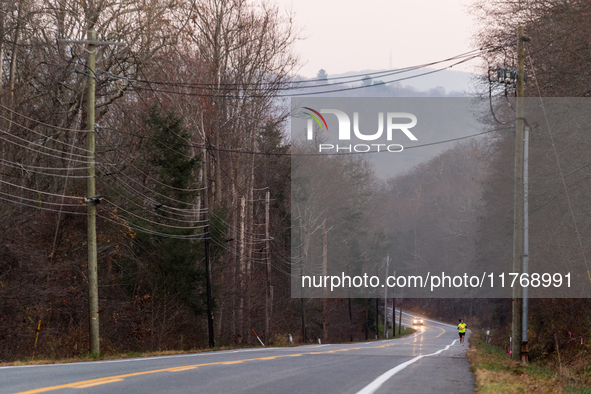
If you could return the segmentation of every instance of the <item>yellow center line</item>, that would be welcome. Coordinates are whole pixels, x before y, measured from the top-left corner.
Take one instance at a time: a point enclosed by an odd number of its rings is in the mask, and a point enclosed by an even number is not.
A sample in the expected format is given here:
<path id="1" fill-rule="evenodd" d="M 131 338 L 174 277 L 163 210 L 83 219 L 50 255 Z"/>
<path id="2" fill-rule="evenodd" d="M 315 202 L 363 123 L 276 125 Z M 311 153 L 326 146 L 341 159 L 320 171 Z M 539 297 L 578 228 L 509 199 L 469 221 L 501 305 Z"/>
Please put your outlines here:
<path id="1" fill-rule="evenodd" d="M 444 329 L 440 327 L 437 327 L 443 331 L 437 336 L 435 337 L 438 338 L 446 332 L 445 329 Z"/>
<path id="2" fill-rule="evenodd" d="M 173 372 L 177 372 L 189 370 L 198 368 L 195 366 L 185 366 L 183 367 L 176 367 L 171 369 L 170 371 Z"/>
<path id="3" fill-rule="evenodd" d="M 82 384 L 78 384 L 70 387 L 72 387 L 78 389 L 86 388 L 98 385 L 122 381 L 125 379 L 120 379 L 106 378 L 108 379 L 103 379 L 99 381 Z"/>
<path id="4" fill-rule="evenodd" d="M 205 366 L 238 364 L 251 361 L 262 361 L 271 360 L 288 357 L 297 357 L 305 355 L 309 355 L 326 354 L 344 351 L 364 349 L 372 349 L 383 348 L 397 344 L 394 342 L 383 345 L 370 347 L 363 347 L 347 348 L 323 351 L 315 352 L 306 352 L 291 354 L 248 359 L 197 364 L 177 367 L 173 367 L 148 371 L 138 372 L 94 379 L 53 386 L 46 387 L 20 392 L 14 394 L 34 394 L 66 388 L 84 388 L 121 381 L 128 377 L 138 376 L 164 372 L 176 372 L 194 369 Z M 403 343 L 408 344 L 409 342 Z"/>

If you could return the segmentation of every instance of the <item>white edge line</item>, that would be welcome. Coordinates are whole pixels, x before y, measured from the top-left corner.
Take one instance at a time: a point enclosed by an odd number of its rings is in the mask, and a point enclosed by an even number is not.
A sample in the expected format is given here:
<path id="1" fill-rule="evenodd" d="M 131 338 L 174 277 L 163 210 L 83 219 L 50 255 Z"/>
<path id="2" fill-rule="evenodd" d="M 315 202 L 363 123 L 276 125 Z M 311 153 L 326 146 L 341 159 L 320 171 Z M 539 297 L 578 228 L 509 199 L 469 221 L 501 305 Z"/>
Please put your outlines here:
<path id="1" fill-rule="evenodd" d="M 399 372 L 406 368 L 407 366 L 412 364 L 424 357 L 434 356 L 448 349 L 458 341 L 456 338 L 450 345 L 448 345 L 443 349 L 431 354 L 418 356 L 395 367 L 384 373 L 377 378 L 368 385 L 358 392 L 356 394 L 373 394 L 377 390 L 389 379 L 394 375 Z"/>
<path id="2" fill-rule="evenodd" d="M 158 360 L 174 358 L 197 357 L 220 355 L 231 353 L 237 353 L 270 350 L 283 350 L 287 347 L 279 347 L 275 348 L 269 347 L 271 348 L 229 350 L 195 353 L 164 356 L 157 356 L 137 358 L 129 358 L 108 360 L 62 363 L 44 364 L 24 365 L 6 366 L 0 367 L 0 369 L 21 368 L 44 367 L 52 367 L 68 365 L 70 366 L 79 365 L 89 365 L 108 363 L 134 362 L 143 361 Z"/>

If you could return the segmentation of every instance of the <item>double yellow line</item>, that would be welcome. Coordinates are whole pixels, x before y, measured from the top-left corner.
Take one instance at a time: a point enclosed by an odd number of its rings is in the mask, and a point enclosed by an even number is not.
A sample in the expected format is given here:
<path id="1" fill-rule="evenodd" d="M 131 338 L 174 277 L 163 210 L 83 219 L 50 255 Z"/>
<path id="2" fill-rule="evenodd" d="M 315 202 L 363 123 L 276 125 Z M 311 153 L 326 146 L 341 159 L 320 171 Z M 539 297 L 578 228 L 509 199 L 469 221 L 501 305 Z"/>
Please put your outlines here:
<path id="1" fill-rule="evenodd" d="M 179 372 L 194 369 L 205 366 L 238 364 L 251 361 L 263 361 L 289 357 L 297 357 L 305 355 L 327 354 L 352 350 L 369 349 L 374 349 L 388 347 L 396 344 L 395 342 L 378 346 L 346 348 L 315 352 L 305 352 L 293 354 L 281 355 L 265 357 L 228 361 L 224 361 L 173 367 L 155 370 L 125 374 L 88 380 L 36 389 L 20 392 L 15 394 L 29 394 L 40 393 L 59 389 L 70 388 L 82 389 L 99 385 L 123 381 L 126 378 L 136 376 L 166 372 Z M 421 333 L 414 336 L 423 335 Z"/>

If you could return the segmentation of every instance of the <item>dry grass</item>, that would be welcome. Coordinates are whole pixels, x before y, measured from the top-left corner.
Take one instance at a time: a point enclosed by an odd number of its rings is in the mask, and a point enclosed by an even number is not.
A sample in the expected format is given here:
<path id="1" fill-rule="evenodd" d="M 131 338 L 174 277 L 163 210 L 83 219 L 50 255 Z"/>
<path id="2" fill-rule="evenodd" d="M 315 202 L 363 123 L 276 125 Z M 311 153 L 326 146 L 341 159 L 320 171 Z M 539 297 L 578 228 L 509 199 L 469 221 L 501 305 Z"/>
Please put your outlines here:
<path id="1" fill-rule="evenodd" d="M 550 381 L 533 376 L 526 373 L 513 373 L 505 371 L 500 372 L 483 369 L 476 369 L 476 373 L 477 392 L 482 394 L 497 393 L 538 393 L 542 394 L 549 393 L 562 393 L 564 386 L 562 382 L 556 381 Z"/>
<path id="2" fill-rule="evenodd" d="M 481 394 L 498 393 L 538 393 L 542 394 L 549 393 L 591 393 L 591 388 L 573 384 L 568 377 L 560 375 L 555 371 L 532 364 L 525 366 L 508 358 L 504 351 L 495 347 L 487 345 L 482 341 L 478 333 L 472 333 L 470 339 L 470 348 L 467 353 L 472 369 L 476 376 L 477 392 Z"/>
<path id="3" fill-rule="evenodd" d="M 214 351 L 231 350 L 255 347 L 259 346 L 249 346 L 231 347 L 225 346 L 221 347 L 189 350 L 185 351 L 175 350 L 169 350 L 145 352 L 132 352 L 124 353 L 102 354 L 98 357 L 89 355 L 90 356 L 84 356 L 68 358 L 56 359 L 21 360 L 10 362 L 0 363 L 0 366 L 44 365 L 45 364 L 59 364 L 66 363 L 85 362 L 101 360 L 109 360 L 130 358 L 153 357 L 173 355 L 190 354 L 202 353 Z"/>

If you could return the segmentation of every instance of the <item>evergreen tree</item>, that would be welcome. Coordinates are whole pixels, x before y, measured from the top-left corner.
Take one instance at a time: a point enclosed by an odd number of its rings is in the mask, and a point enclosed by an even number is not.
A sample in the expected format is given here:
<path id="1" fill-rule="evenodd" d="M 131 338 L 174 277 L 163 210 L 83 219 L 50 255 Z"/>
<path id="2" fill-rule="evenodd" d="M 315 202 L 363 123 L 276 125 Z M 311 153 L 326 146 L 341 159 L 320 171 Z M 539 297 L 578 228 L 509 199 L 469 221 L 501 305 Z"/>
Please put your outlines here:
<path id="1" fill-rule="evenodd" d="M 137 277 L 136 282 L 145 281 L 152 290 L 155 303 L 179 303 L 189 307 L 197 315 L 202 314 L 204 309 L 204 271 L 202 263 L 202 244 L 200 230 L 191 227 L 198 227 L 198 216 L 189 214 L 196 206 L 198 193 L 197 192 L 196 171 L 200 162 L 199 157 L 192 156 L 191 148 L 188 144 L 189 133 L 183 128 L 183 119 L 172 112 L 164 112 L 153 106 L 144 122 L 151 135 L 144 146 L 146 153 L 149 175 L 155 180 L 151 182 L 158 202 L 153 208 L 154 214 L 148 216 L 150 220 L 163 224 L 158 226 L 137 218 L 136 225 L 147 227 L 164 236 L 138 232 L 135 242 L 136 253 L 141 265 L 146 268 L 142 274 Z"/>

